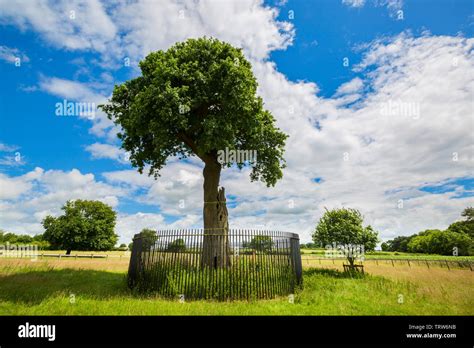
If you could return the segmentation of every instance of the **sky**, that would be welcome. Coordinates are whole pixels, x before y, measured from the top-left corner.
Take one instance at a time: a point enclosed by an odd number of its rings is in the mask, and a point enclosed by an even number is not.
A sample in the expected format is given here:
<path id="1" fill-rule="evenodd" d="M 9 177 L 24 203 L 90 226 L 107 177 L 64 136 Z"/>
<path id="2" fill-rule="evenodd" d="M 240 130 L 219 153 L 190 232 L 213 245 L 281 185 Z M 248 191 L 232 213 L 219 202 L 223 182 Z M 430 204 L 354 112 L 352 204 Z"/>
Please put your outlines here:
<path id="1" fill-rule="evenodd" d="M 35 235 L 44 231 L 41 222 L 46 215 L 58 216 L 64 203 L 71 199 L 95 199 L 111 205 L 117 212 L 117 232 L 120 243 L 127 243 L 143 228 L 202 228 L 202 164 L 196 157 L 186 161 L 170 158 L 157 180 L 137 172 L 129 163 L 116 135 L 119 130 L 96 106 L 107 101 L 115 85 L 140 75 L 138 62 L 152 51 L 165 50 L 177 42 L 203 36 L 214 37 L 242 48 L 259 83 L 258 92 L 280 129 L 289 135 L 284 156 L 287 164 L 281 180 L 272 188 L 249 180 L 250 168 L 223 170 L 221 185 L 226 188 L 231 228 L 274 229 L 299 233 L 302 242 L 309 242 L 316 224 L 326 209 L 348 207 L 360 210 L 368 224 L 378 230 L 382 241 L 432 228 L 443 229 L 458 219 L 464 207 L 474 205 L 474 2 L 465 0 L 307 0 L 109 1 L 90 0 L 80 1 L 0 0 L 0 229 L 16 233 Z M 72 115 L 58 114 L 58 105 L 66 102 L 91 104 L 93 112 Z"/>

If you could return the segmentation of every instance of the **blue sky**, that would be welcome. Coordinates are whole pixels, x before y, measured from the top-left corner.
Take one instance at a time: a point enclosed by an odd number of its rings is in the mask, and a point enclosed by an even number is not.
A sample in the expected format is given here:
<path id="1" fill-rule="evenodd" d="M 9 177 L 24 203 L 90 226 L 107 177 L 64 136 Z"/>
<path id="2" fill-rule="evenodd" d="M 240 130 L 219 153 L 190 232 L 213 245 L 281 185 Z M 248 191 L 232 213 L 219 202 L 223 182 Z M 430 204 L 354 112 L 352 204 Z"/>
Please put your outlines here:
<path id="1" fill-rule="evenodd" d="M 201 35 L 215 36 L 241 47 L 253 65 L 266 105 L 275 116 L 280 127 L 290 135 L 287 151 L 288 170 L 274 190 L 249 181 L 247 171 L 227 170 L 222 180 L 230 199 L 231 224 L 235 227 L 281 228 L 298 232 L 306 242 L 324 207 L 347 206 L 359 208 L 384 239 L 429 228 L 443 228 L 458 218 L 463 207 L 473 203 L 473 112 L 472 108 L 473 76 L 473 42 L 474 14 L 472 1 L 370 1 L 283 1 L 199 2 L 150 2 L 113 5 L 91 1 L 28 3 L 15 0 L 11 6 L 0 3 L 0 67 L 1 71 L 0 132 L 0 227 L 12 231 L 33 234 L 42 232 L 40 221 L 46 214 L 57 214 L 65 200 L 77 198 L 100 199 L 112 205 L 119 213 L 119 233 L 124 243 L 142 227 L 200 227 L 201 165 L 195 160 L 179 164 L 174 158 L 157 182 L 134 173 L 115 136 L 116 129 L 98 112 L 94 121 L 81 117 L 57 117 L 54 104 L 65 100 L 101 103 L 111 94 L 113 86 L 139 74 L 136 63 L 152 50 L 168 48 L 174 42 Z M 380 108 L 390 102 L 400 106 L 415 105 L 421 110 L 421 116 L 393 114 L 391 119 L 381 119 Z M 404 210 L 397 209 L 399 200 L 405 200 Z M 124 66 L 124 58 L 130 58 L 131 66 Z M 15 66 L 15 58 L 21 58 L 21 66 Z M 218 17 L 228 15 L 228 23 Z"/>

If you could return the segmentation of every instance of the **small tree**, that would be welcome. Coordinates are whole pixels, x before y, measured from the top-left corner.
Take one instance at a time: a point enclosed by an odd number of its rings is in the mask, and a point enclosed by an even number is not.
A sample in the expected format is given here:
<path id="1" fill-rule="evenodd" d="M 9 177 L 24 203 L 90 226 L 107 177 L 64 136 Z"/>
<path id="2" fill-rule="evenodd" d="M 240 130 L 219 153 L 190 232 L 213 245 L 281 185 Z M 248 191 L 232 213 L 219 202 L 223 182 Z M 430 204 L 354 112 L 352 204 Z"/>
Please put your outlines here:
<path id="1" fill-rule="evenodd" d="M 111 207 L 99 201 L 79 200 L 74 201 L 68 201 L 62 208 L 65 214 L 58 217 L 47 216 L 43 221 L 45 232 L 42 238 L 49 242 L 52 248 L 66 249 L 66 254 L 69 255 L 73 249 L 78 250 L 85 250 L 100 251 L 113 249 L 117 241 L 118 237 L 114 232 L 116 218 L 116 214 Z"/>
<path id="2" fill-rule="evenodd" d="M 374 249 L 378 240 L 378 233 L 373 230 L 371 226 L 363 227 L 363 218 L 361 214 L 358 210 L 347 208 L 327 210 L 319 221 L 319 222 L 312 237 L 315 243 L 326 246 L 326 248 L 334 248 L 345 255 L 350 264 L 351 268 L 354 268 L 354 262 L 360 252 L 369 251 Z"/>

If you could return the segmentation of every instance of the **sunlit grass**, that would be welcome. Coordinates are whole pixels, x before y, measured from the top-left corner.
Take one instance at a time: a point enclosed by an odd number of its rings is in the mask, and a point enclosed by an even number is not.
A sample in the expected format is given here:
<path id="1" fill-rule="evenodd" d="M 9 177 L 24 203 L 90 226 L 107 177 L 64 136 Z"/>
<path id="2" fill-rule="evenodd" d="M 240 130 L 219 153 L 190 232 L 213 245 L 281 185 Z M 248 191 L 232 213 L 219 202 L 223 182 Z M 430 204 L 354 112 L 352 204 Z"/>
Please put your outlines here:
<path id="1" fill-rule="evenodd" d="M 304 274 L 304 289 L 295 295 L 294 303 L 290 303 L 287 297 L 272 300 L 224 302 L 208 301 L 191 301 L 180 303 L 178 297 L 174 300 L 164 299 L 151 295 L 144 296 L 132 293 L 125 285 L 125 277 L 128 263 L 123 261 L 96 260 L 29 261 L 25 260 L 1 259 L 0 264 L 0 314 L 5 315 L 438 315 L 474 315 L 474 274 L 468 270 L 431 269 L 415 266 L 394 267 L 390 264 L 366 266 L 366 271 L 371 274 L 361 278 L 352 278 L 328 265 L 320 265 L 327 268 L 306 268 Z"/>

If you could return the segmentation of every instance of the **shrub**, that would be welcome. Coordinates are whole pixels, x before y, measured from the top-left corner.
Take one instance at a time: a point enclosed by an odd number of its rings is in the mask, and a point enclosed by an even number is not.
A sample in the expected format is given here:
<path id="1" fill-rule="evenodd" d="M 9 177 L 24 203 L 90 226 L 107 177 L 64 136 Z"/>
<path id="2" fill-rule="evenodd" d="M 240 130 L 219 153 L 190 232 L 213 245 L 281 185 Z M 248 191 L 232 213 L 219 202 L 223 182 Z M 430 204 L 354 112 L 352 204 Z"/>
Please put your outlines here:
<path id="1" fill-rule="evenodd" d="M 426 230 L 411 239 L 408 245 L 408 250 L 411 252 L 436 254 L 447 255 L 453 255 L 455 248 L 457 248 L 458 255 L 468 255 L 470 247 L 472 242 L 470 237 L 466 234 L 462 233 L 453 232 L 449 230 L 444 231 L 438 230 Z"/>

